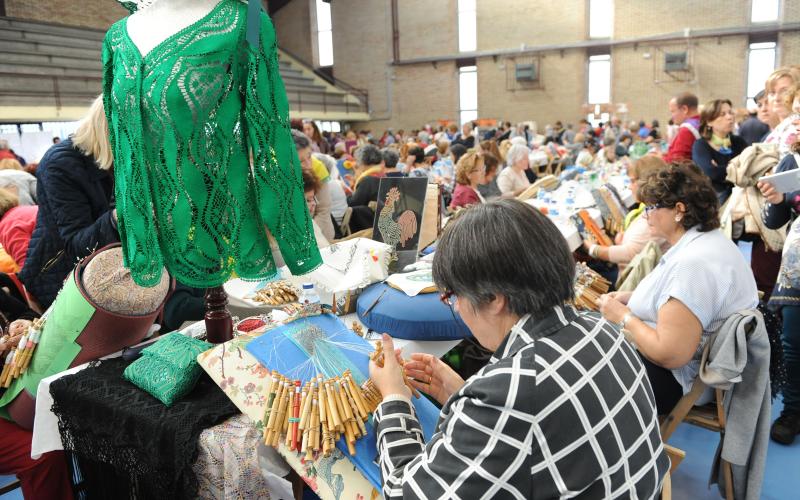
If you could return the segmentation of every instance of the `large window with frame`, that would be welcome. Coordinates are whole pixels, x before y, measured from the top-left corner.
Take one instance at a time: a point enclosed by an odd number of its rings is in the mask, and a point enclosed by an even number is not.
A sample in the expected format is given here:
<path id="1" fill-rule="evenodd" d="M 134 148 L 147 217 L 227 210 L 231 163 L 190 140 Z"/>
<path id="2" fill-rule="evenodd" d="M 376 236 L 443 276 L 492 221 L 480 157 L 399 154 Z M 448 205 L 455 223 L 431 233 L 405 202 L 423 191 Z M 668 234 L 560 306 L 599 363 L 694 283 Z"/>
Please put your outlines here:
<path id="1" fill-rule="evenodd" d="M 603 104 L 611 102 L 611 58 L 610 54 L 602 54 L 600 55 L 593 55 L 589 57 L 588 68 L 588 80 L 587 84 L 588 90 L 588 104 Z"/>
<path id="2" fill-rule="evenodd" d="M 458 0 L 458 39 L 460 52 L 473 52 L 477 50 L 477 25 L 476 0 Z"/>
<path id="3" fill-rule="evenodd" d="M 461 124 L 478 119 L 478 95 L 477 66 L 464 66 L 459 68 L 459 118 Z"/>
<path id="4" fill-rule="evenodd" d="M 748 103 L 753 104 L 751 100 L 759 92 L 764 90 L 765 82 L 768 77 L 775 69 L 776 57 L 776 42 L 760 42 L 758 43 L 750 43 L 748 54 L 747 77 L 747 93 Z"/>
<path id="5" fill-rule="evenodd" d="M 318 49 L 318 63 L 320 67 L 332 66 L 334 63 L 332 36 L 331 4 L 322 0 L 316 0 L 317 39 Z"/>
<path id="6" fill-rule="evenodd" d="M 780 0 L 752 0 L 751 21 L 755 23 L 762 22 L 774 22 L 778 21 L 780 8 Z"/>
<path id="7" fill-rule="evenodd" d="M 589 38 L 609 38 L 612 36 L 614 12 L 613 7 L 613 0 L 589 0 L 589 6 L 588 10 L 589 20 Z"/>

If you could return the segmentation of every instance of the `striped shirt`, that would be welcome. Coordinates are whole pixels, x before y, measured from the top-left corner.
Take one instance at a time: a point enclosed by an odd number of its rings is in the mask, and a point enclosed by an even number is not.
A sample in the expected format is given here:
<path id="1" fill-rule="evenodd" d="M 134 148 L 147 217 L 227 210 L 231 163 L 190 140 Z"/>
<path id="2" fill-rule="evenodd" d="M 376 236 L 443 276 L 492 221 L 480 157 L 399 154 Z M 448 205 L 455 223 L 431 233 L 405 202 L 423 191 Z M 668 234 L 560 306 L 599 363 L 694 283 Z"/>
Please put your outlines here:
<path id="1" fill-rule="evenodd" d="M 701 233 L 696 227 L 687 231 L 679 241 L 664 255 L 656 268 L 639 283 L 628 303 L 631 313 L 655 329 L 659 309 L 671 298 L 677 299 L 695 315 L 701 324 L 703 330 L 700 342 L 691 361 L 687 365 L 671 371 L 686 393 L 691 390 L 691 386 L 698 373 L 702 351 L 708 339 L 724 322 L 731 315 L 742 310 L 755 308 L 758 303 L 758 294 L 752 271 L 735 244 L 718 229 Z"/>
<path id="2" fill-rule="evenodd" d="M 389 396 L 375 412 L 379 457 L 385 498 L 504 498 L 535 499 L 581 496 L 588 498 L 654 498 L 660 491 L 662 479 L 669 466 L 660 436 L 653 394 L 643 366 L 635 350 L 614 327 L 596 314 L 579 314 L 571 307 L 557 307 L 539 320 L 525 315 L 511 330 L 488 364 L 469 380 L 443 406 L 435 434 L 426 445 L 419 424 L 409 401 Z"/>

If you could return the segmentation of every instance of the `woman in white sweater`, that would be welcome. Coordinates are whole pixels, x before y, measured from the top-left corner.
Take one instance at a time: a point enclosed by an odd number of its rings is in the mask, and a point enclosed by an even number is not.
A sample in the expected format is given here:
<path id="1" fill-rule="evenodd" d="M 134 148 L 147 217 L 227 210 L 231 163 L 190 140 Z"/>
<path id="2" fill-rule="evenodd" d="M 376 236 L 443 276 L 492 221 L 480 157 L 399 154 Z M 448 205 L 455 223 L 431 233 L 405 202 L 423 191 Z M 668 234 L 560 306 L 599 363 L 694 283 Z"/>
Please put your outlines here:
<path id="1" fill-rule="evenodd" d="M 526 146 L 519 144 L 515 144 L 509 150 L 506 156 L 508 165 L 497 177 L 497 185 L 504 197 L 516 197 L 531 185 L 526 175 L 525 170 L 529 169 L 529 161 L 530 149 Z"/>

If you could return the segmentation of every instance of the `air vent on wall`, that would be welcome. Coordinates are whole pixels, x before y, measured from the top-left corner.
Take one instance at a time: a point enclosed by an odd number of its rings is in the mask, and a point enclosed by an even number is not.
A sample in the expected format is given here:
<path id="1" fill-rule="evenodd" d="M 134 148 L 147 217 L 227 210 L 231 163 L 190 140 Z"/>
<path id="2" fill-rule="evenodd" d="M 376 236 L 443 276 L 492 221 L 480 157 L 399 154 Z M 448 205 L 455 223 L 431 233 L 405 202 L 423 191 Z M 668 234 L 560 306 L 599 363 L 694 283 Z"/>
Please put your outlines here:
<path id="1" fill-rule="evenodd" d="M 688 58 L 687 51 L 681 52 L 668 52 L 664 54 L 664 71 L 668 72 L 675 71 L 685 71 L 689 69 Z"/>
<path id="2" fill-rule="evenodd" d="M 538 81 L 538 73 L 536 64 L 515 64 L 515 77 L 517 81 L 529 82 L 533 82 Z"/>

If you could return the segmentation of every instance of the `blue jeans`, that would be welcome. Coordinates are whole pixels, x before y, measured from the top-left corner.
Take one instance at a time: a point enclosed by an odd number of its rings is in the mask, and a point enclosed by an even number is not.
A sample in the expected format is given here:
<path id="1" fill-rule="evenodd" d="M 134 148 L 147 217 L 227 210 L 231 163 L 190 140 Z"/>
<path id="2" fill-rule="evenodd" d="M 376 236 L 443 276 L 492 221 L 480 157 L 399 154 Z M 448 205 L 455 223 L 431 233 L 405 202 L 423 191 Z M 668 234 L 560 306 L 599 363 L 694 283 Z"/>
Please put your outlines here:
<path id="1" fill-rule="evenodd" d="M 783 389 L 783 400 L 785 409 L 793 412 L 800 413 L 800 306 L 783 306 L 782 310 L 783 324 L 782 338 L 784 353 L 784 358 L 787 370 L 787 382 Z"/>

